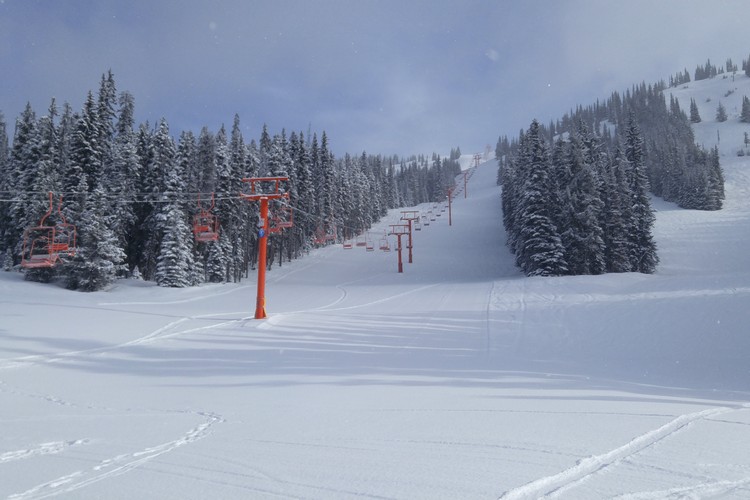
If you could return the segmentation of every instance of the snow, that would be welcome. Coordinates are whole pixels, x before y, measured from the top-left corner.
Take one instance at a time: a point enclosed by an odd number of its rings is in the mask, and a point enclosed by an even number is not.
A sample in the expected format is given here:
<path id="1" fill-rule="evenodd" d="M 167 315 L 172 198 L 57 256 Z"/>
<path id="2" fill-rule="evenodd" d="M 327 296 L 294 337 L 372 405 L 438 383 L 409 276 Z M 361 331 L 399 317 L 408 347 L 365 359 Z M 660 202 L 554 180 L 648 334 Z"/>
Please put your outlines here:
<path id="1" fill-rule="evenodd" d="M 0 497 L 13 499 L 66 498 L 322 498 L 566 498 L 747 498 L 750 494 L 750 338 L 747 334 L 750 317 L 750 160 L 736 156 L 734 138 L 750 127 L 738 122 L 728 101 L 729 121 L 718 125 L 704 108 L 696 137 L 712 148 L 719 128 L 727 194 L 725 208 L 717 212 L 689 211 L 656 199 L 655 236 L 662 260 L 657 273 L 551 278 L 524 278 L 504 244 L 495 161 L 481 164 L 452 204 L 452 227 L 446 213 L 414 235 L 413 262 L 398 274 L 396 253 L 329 247 L 267 273 L 267 320 L 254 320 L 255 281 L 172 290 L 137 280 L 121 280 L 107 292 L 77 293 L 54 285 L 25 282 L 19 273 L 0 273 Z M 720 77 L 676 90 L 684 110 L 691 96 L 720 96 Z M 750 78 L 736 76 L 737 95 L 750 94 Z M 396 210 L 372 232 L 377 235 L 400 216 Z"/>

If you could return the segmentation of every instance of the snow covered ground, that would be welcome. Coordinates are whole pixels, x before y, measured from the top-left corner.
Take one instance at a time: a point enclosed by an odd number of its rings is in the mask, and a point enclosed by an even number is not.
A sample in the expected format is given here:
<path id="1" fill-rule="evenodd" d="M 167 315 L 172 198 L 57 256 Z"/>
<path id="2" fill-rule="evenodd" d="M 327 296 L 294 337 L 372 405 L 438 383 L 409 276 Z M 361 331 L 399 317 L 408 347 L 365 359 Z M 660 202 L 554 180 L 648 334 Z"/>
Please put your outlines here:
<path id="1" fill-rule="evenodd" d="M 268 273 L 267 320 L 254 320 L 255 281 L 172 290 L 133 280 L 121 281 L 110 291 L 86 294 L 24 281 L 19 273 L 0 273 L 0 496 L 11 499 L 50 498 L 315 498 L 489 499 L 496 498 L 749 498 L 750 489 L 750 160 L 738 157 L 724 138 L 750 127 L 735 121 L 720 124 L 727 193 L 726 208 L 718 212 L 687 211 L 655 199 L 661 264 L 657 273 L 555 278 L 521 277 L 505 244 L 494 160 L 480 165 L 454 203 L 451 227 L 445 213 L 415 234 L 413 261 L 398 275 L 395 253 L 328 247 Z M 698 138 L 711 148 L 718 123 Z M 710 91 L 715 79 L 680 91 Z M 398 210 L 379 227 L 398 221 Z"/>

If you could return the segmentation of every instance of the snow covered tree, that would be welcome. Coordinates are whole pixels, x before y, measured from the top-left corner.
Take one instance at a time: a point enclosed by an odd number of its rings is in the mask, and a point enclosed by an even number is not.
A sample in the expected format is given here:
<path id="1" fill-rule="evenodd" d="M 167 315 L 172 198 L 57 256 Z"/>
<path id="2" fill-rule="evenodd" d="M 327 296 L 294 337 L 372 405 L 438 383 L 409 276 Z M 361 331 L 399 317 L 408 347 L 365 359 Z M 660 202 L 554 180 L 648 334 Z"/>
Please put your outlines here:
<path id="1" fill-rule="evenodd" d="M 158 152 L 155 165 L 159 170 L 161 191 L 154 215 L 154 225 L 156 232 L 155 244 L 158 249 L 155 259 L 156 263 L 154 277 L 155 281 L 161 286 L 174 287 L 185 287 L 193 284 L 192 268 L 194 264 L 192 250 L 193 243 L 191 231 L 188 226 L 184 196 L 185 181 L 181 163 L 177 161 L 177 156 L 174 144 L 170 136 L 166 122 L 162 120 L 155 139 Z"/>
<path id="2" fill-rule="evenodd" d="M 78 235 L 78 241 L 77 252 L 70 262 L 65 265 L 66 275 L 66 284 L 69 289 L 91 292 L 101 290 L 112 284 L 123 266 L 125 255 L 112 228 L 114 216 L 107 202 L 108 198 L 104 189 L 101 185 L 97 185 L 91 193 L 85 194 L 84 210 L 80 217 L 77 227 Z"/>
<path id="3" fill-rule="evenodd" d="M 697 106 L 695 99 L 691 98 L 690 107 L 690 121 L 693 123 L 700 123 L 701 119 Z"/>
<path id="4" fill-rule="evenodd" d="M 553 276 L 567 274 L 568 268 L 564 256 L 564 250 L 557 227 L 555 227 L 548 202 L 552 189 L 549 180 L 550 163 L 548 149 L 538 123 L 535 119 L 524 138 L 520 153 L 520 165 L 522 181 L 519 189 L 516 222 L 518 226 L 517 263 L 528 276 Z"/>
<path id="5" fill-rule="evenodd" d="M 139 267 L 144 279 L 149 280 L 155 279 L 162 243 L 166 230 L 166 213 L 171 209 L 170 205 L 174 203 L 175 194 L 168 191 L 167 183 L 175 168 L 174 166 L 176 154 L 175 144 L 169 132 L 169 127 L 165 119 L 161 119 L 158 127 L 151 141 L 151 153 L 146 170 L 150 173 L 146 176 L 148 182 L 145 193 L 149 193 L 150 211 L 147 217 L 143 222 L 141 228 L 144 232 L 143 252 Z"/>
<path id="6" fill-rule="evenodd" d="M 603 171 L 602 198 L 604 202 L 603 213 L 603 239 L 605 243 L 605 259 L 607 272 L 627 272 L 631 270 L 630 259 L 630 247 L 627 235 L 634 231 L 627 225 L 631 222 L 629 202 L 631 198 L 628 185 L 624 181 L 624 172 L 630 169 L 622 149 L 622 145 L 618 142 L 617 148 L 614 159 L 606 164 Z"/>
<path id="7" fill-rule="evenodd" d="M 606 271 L 605 248 L 601 224 L 603 205 L 600 195 L 600 180 L 598 176 L 600 144 L 581 121 L 578 130 L 571 136 L 565 161 L 570 173 L 570 182 L 565 186 L 562 211 L 567 217 L 561 233 L 568 269 L 571 274 L 600 274 Z"/>
<path id="8" fill-rule="evenodd" d="M 10 193 L 12 186 L 10 178 L 10 157 L 9 144 L 6 125 L 4 115 L 0 111 L 0 193 Z M 12 265 L 12 242 L 10 241 L 13 231 L 11 227 L 10 210 L 10 202 L 5 200 L 0 200 L 0 254 L 5 256 L 5 261 Z"/>
<path id="9" fill-rule="evenodd" d="M 633 114 L 631 113 L 625 133 L 624 151 L 630 167 L 629 172 L 626 173 L 630 188 L 633 223 L 633 231 L 630 236 L 632 246 L 631 253 L 631 265 L 633 270 L 644 273 L 654 273 L 659 261 L 655 244 L 651 232 L 655 217 L 651 208 L 648 192 L 648 179 L 645 168 L 643 145 L 643 140 Z"/>
<path id="10" fill-rule="evenodd" d="M 750 123 L 750 100 L 747 96 L 743 96 L 741 111 L 740 117 L 740 121 L 746 123 Z"/>
<path id="11" fill-rule="evenodd" d="M 165 202 L 159 217 L 163 218 L 164 232 L 157 259 L 155 278 L 157 285 L 169 287 L 186 287 L 195 283 L 192 275 L 193 261 L 190 229 L 187 224 L 185 214 L 180 205 L 179 201 Z"/>
<path id="12" fill-rule="evenodd" d="M 720 102 L 717 108 L 716 115 L 716 120 L 719 122 L 724 122 L 728 119 L 727 115 L 726 110 L 722 103 Z"/>

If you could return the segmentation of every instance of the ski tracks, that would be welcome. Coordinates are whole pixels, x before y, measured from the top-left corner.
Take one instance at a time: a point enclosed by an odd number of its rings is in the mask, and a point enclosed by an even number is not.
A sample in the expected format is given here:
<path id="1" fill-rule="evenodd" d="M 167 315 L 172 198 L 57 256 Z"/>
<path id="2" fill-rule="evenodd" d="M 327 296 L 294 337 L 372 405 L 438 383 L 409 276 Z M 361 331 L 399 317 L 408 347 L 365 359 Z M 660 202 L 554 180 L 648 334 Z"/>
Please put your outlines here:
<path id="1" fill-rule="evenodd" d="M 153 446 L 140 451 L 104 460 L 90 469 L 77 471 L 36 486 L 22 493 L 14 494 L 6 498 L 16 500 L 40 499 L 71 492 L 108 478 L 126 473 L 159 456 L 206 437 L 214 424 L 224 422 L 224 418 L 215 413 L 191 411 L 157 410 L 162 413 L 189 413 L 201 416 L 205 420 L 177 439 Z M 184 317 L 171 322 L 145 335 L 127 342 L 92 349 L 62 352 L 8 359 L 0 363 L 0 368 L 14 368 L 45 363 L 53 363 L 60 362 L 73 356 L 101 354 L 132 346 L 147 344 L 184 334 L 210 329 L 219 328 L 228 324 L 244 321 L 246 318 L 231 320 L 223 320 L 217 323 L 184 329 L 178 328 L 188 321 L 210 319 L 211 315 L 196 317 Z M 91 443 L 89 439 L 44 443 L 24 449 L 0 453 L 0 464 L 47 455 L 63 453 L 74 447 Z M 52 403 L 67 406 L 78 406 L 52 396 L 39 396 L 11 389 L 0 387 L 1 391 L 38 397 Z M 114 411 L 110 407 L 103 410 Z M 0 380 L 0 386 L 5 384 Z"/>
<path id="2" fill-rule="evenodd" d="M 9 462 L 31 458 L 44 455 L 48 455 L 60 453 L 71 447 L 89 443 L 87 439 L 78 439 L 80 440 L 62 441 L 43 443 L 31 448 L 6 452 L 0 454 L 0 465 Z"/>
<path id="3" fill-rule="evenodd" d="M 67 493 L 74 491 L 105 479 L 126 473 L 159 456 L 206 437 L 213 425 L 225 421 L 220 415 L 206 412 L 182 412 L 186 413 L 195 413 L 203 417 L 204 421 L 177 439 L 154 446 L 129 454 L 120 455 L 110 459 L 106 459 L 90 469 L 77 471 L 36 486 L 22 493 L 7 496 L 8 500 L 21 500 L 40 499 Z M 79 440 L 74 443 L 81 444 L 86 440 Z M 63 448 L 53 446 L 52 449 Z M 37 456 L 44 453 L 36 452 Z M 0 456 L 0 463 L 2 463 L 2 456 Z"/>
<path id="4" fill-rule="evenodd" d="M 719 407 L 698 412 L 682 415 L 656 429 L 639 436 L 624 445 L 602 454 L 593 456 L 580 460 L 573 466 L 557 474 L 541 478 L 514 489 L 507 491 L 498 498 L 502 500 L 534 499 L 558 494 L 578 485 L 592 475 L 631 456 L 640 452 L 660 441 L 676 434 L 694 422 L 737 410 L 735 408 Z M 727 486 L 733 488 L 741 486 L 734 482 L 728 482 Z M 663 498 L 663 496 L 647 496 L 645 497 L 625 497 L 628 498 Z M 708 487 L 718 486 L 719 482 L 702 486 Z M 680 490 L 673 490 L 677 496 Z M 744 480 L 739 483 L 744 483 L 750 480 Z"/>

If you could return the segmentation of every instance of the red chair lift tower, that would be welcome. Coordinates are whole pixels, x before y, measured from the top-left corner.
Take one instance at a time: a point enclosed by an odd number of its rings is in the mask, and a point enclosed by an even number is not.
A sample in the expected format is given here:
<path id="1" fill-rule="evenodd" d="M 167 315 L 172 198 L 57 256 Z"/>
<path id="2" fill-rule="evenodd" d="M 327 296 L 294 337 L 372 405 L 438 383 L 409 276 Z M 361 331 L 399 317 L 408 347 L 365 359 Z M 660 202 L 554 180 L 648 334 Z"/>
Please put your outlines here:
<path id="1" fill-rule="evenodd" d="M 407 224 L 394 224 L 390 225 L 390 230 L 389 234 L 397 237 L 398 266 L 398 273 L 403 273 L 402 248 L 402 236 L 408 235 L 410 234 L 409 225 Z"/>
<path id="2" fill-rule="evenodd" d="M 219 238 L 219 223 L 218 219 L 212 212 L 215 205 L 214 193 L 211 193 L 211 204 L 209 209 L 205 210 L 202 205 L 199 192 L 198 200 L 199 213 L 193 217 L 193 230 L 196 242 L 206 242 L 217 241 Z"/>
<path id="3" fill-rule="evenodd" d="M 401 220 L 406 221 L 408 229 L 408 248 L 409 252 L 408 257 L 408 262 L 411 263 L 413 262 L 412 251 L 413 246 L 412 237 L 412 233 L 413 223 L 420 220 L 419 211 L 401 211 Z"/>
<path id="4" fill-rule="evenodd" d="M 258 262 L 258 275 L 255 319 L 263 319 L 267 317 L 265 306 L 265 279 L 267 256 L 267 244 L 268 234 L 272 232 L 278 232 L 292 225 L 292 220 L 281 216 L 275 216 L 275 226 L 271 228 L 269 217 L 269 200 L 289 200 L 288 177 L 257 177 L 255 178 L 243 178 L 241 182 L 249 184 L 249 193 L 241 193 L 241 197 L 251 202 L 260 201 L 260 216 L 258 226 L 258 239 L 259 243 Z"/>
<path id="5" fill-rule="evenodd" d="M 47 219 L 53 211 L 53 193 L 49 191 L 49 206 L 47 211 L 42 217 L 38 226 L 28 228 L 25 232 L 23 245 L 21 266 L 25 268 L 50 268 L 60 263 L 63 258 L 75 256 L 76 251 L 76 229 L 74 225 L 68 223 L 61 211 L 62 196 L 59 197 L 57 212 L 61 221 L 53 226 L 45 225 Z"/>

